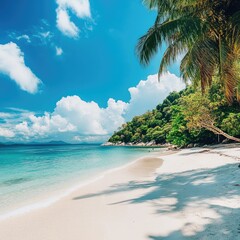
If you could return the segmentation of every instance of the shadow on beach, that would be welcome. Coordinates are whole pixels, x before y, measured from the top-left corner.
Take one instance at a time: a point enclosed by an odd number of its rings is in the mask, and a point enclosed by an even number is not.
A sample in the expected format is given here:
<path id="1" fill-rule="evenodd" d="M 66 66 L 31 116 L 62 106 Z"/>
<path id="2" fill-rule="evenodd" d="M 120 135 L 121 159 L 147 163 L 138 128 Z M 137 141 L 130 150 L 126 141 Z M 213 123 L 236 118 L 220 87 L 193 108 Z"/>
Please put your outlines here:
<path id="1" fill-rule="evenodd" d="M 180 228 L 172 229 L 167 232 L 161 231 L 161 226 L 159 226 L 160 234 L 155 236 L 151 234 L 148 235 L 148 239 L 156 240 L 163 239 L 199 239 L 203 240 L 207 239 L 236 239 L 236 235 L 240 237 L 240 183 L 238 178 L 240 171 L 236 164 L 227 164 L 227 165 L 211 169 L 203 169 L 171 174 L 163 174 L 159 175 L 152 181 L 131 181 L 124 184 L 117 184 L 104 191 L 96 193 L 76 197 L 72 200 L 80 200 L 104 195 L 106 196 L 122 192 L 126 193 L 138 189 L 150 190 L 146 193 L 136 198 L 124 199 L 123 201 L 113 202 L 109 205 L 126 204 L 139 204 L 148 202 L 151 206 L 153 210 L 153 214 L 157 214 L 158 217 L 171 216 L 174 214 L 186 214 Z M 239 203 L 233 208 L 230 201 L 235 201 L 239 198 Z M 199 209 L 203 209 L 202 213 L 199 213 Z M 236 229 L 232 232 L 230 229 Z"/>

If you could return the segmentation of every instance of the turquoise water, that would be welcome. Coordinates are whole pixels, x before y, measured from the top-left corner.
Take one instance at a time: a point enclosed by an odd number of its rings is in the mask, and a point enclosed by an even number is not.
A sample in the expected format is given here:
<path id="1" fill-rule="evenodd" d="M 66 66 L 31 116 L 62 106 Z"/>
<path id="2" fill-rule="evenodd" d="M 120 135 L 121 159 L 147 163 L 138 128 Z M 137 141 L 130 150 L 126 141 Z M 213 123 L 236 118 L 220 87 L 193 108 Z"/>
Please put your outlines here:
<path id="1" fill-rule="evenodd" d="M 108 170 L 127 164 L 136 159 L 149 153 L 149 148 L 119 147 L 103 147 L 96 145 L 61 145 L 57 146 L 8 146 L 0 147 L 0 215 L 24 206 L 50 197 L 70 188 L 73 184 L 80 183 L 93 178 Z"/>

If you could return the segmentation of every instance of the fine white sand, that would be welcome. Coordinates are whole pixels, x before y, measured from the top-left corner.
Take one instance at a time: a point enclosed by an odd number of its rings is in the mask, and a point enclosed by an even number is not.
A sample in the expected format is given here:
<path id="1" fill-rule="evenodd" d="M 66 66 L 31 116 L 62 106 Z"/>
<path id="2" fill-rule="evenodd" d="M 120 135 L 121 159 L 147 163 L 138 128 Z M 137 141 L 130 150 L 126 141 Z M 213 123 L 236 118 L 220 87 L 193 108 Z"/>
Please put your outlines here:
<path id="1" fill-rule="evenodd" d="M 144 240 L 172 239 L 176 240 L 187 239 L 199 239 L 204 240 L 219 239 L 240 239 L 240 171 L 239 165 L 240 161 L 240 145 L 228 145 L 215 148 L 198 148 L 182 150 L 173 154 L 142 159 L 127 167 L 107 174 L 101 179 L 81 188 L 50 206 L 7 219 L 0 222 L 0 239 L 7 240 Z"/>

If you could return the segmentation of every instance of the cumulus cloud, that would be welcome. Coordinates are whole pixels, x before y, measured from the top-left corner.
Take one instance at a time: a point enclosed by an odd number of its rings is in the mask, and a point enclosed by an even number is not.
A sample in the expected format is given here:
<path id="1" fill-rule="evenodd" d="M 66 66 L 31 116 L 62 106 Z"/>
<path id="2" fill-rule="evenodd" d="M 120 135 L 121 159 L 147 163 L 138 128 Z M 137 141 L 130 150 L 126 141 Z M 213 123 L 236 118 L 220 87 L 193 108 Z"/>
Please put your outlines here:
<path id="1" fill-rule="evenodd" d="M 7 119 L 12 117 L 12 115 L 10 113 L 0 112 L 0 119 Z"/>
<path id="2" fill-rule="evenodd" d="M 15 136 L 14 132 L 9 129 L 0 127 L 0 137 L 9 138 L 13 138 Z"/>
<path id="3" fill-rule="evenodd" d="M 37 78 L 31 70 L 30 68 L 25 65 L 24 56 L 23 52 L 20 49 L 16 43 L 10 42 L 11 43 L 4 44 L 0 44 L 0 72 L 6 75 L 11 79 L 17 83 L 21 89 L 28 92 L 33 94 L 37 92 L 38 91 L 38 87 L 41 82 L 39 78 Z"/>
<path id="4" fill-rule="evenodd" d="M 40 116 L 34 113 L 11 108 L 15 112 L 10 114 L 2 112 L 0 114 L 6 120 L 6 124 L 2 124 L 0 131 L 0 137 L 5 135 L 9 137 L 14 137 L 18 140 L 22 141 L 43 139 L 46 140 L 63 140 L 71 142 L 102 142 L 107 140 L 112 133 L 116 130 L 124 123 L 132 118 L 133 116 L 142 114 L 148 110 L 155 108 L 157 104 L 161 103 L 170 92 L 182 90 L 185 86 L 178 77 L 173 74 L 167 73 L 161 77 L 160 84 L 156 75 L 151 75 L 145 80 L 140 81 L 135 87 L 129 88 L 130 98 L 129 102 L 125 102 L 120 100 L 117 101 L 112 98 L 109 99 L 105 108 L 101 108 L 96 102 L 92 101 L 89 102 L 85 101 L 78 96 L 70 96 L 64 97 L 57 102 L 55 108 L 52 113 L 47 112 Z M 18 113 L 20 117 L 16 117 Z M 11 132 L 6 132 L 7 129 Z"/>
<path id="5" fill-rule="evenodd" d="M 65 35 L 69 37 L 77 38 L 79 35 L 80 30 L 79 29 L 76 25 L 70 18 L 70 13 L 74 14 L 77 17 L 82 19 L 83 18 L 89 18 L 91 17 L 90 6 L 89 0 L 58 0 L 56 1 L 58 5 L 56 12 L 57 16 L 57 21 L 56 19 L 58 29 Z"/>
<path id="6" fill-rule="evenodd" d="M 87 102 L 83 101 L 80 97 L 76 96 L 69 96 L 61 99 L 57 104 L 54 112 L 55 114 L 59 114 L 70 121 L 74 126 L 77 126 L 79 132 L 80 132 L 84 135 L 93 134 L 97 135 L 106 134 L 106 132 L 102 126 L 100 120 L 101 114 L 101 110 L 98 105 L 98 104 L 92 101 L 93 102 Z"/>
<path id="7" fill-rule="evenodd" d="M 70 19 L 70 17 L 67 11 L 60 8 L 58 8 L 57 11 L 57 26 L 60 31 L 65 35 L 70 37 L 74 37 L 74 38 L 78 37 L 79 33 L 79 29 L 78 28 Z"/>
<path id="8" fill-rule="evenodd" d="M 84 135 L 105 135 L 109 134 L 115 130 L 115 128 L 120 126 L 124 121 L 123 115 L 126 108 L 127 104 L 121 101 L 116 101 L 113 99 L 109 99 L 107 108 L 100 108 L 98 104 L 92 101 L 91 102 L 87 102 L 83 100 L 78 96 L 70 96 L 62 98 L 58 103 L 57 101 L 56 107 L 53 114 L 56 115 L 56 114 L 61 116 L 65 119 L 72 125 L 76 127 L 77 133 Z"/>
<path id="9" fill-rule="evenodd" d="M 106 108 L 102 108 L 96 103 L 92 101 L 90 103 L 83 100 L 78 96 L 67 96 L 69 97 L 64 97 L 56 103 L 56 107 L 52 113 L 45 112 L 42 116 L 37 116 L 37 114 L 30 112 L 22 112 L 20 113 L 16 111 L 12 113 L 7 113 L 1 112 L 0 116 L 6 119 L 6 124 L 2 124 L 4 129 L 11 129 L 15 136 L 16 134 L 16 139 L 23 141 L 43 139 L 50 139 L 57 138 L 69 141 L 82 142 L 99 142 L 103 139 L 106 140 L 110 134 L 125 122 L 124 117 L 123 116 L 128 105 L 128 104 L 122 101 L 116 101 L 113 99 L 108 99 L 108 104 Z M 0 138 L 5 136 L 0 134 Z"/>
<path id="10" fill-rule="evenodd" d="M 129 88 L 130 95 L 130 99 L 128 108 L 127 113 L 125 117 L 128 120 L 137 115 L 141 115 L 147 111 L 152 109 L 158 104 L 164 100 L 170 92 L 175 91 L 179 91 L 183 89 L 186 85 L 175 75 L 168 72 L 161 76 L 159 83 L 157 74 L 148 76 L 147 80 L 141 80 L 136 87 Z"/>
<path id="11" fill-rule="evenodd" d="M 80 18 L 89 17 L 91 16 L 90 9 L 90 5 L 89 0 L 57 0 L 57 4 L 58 4 L 60 8 L 64 9 L 68 9 L 72 11 Z"/>
<path id="12" fill-rule="evenodd" d="M 125 121 L 125 120 L 124 116 L 128 108 L 128 103 L 126 103 L 120 100 L 117 101 L 111 98 L 108 100 L 108 104 L 106 109 L 102 109 L 101 121 L 104 128 L 107 129 L 107 134 L 110 134 L 123 124 Z"/>

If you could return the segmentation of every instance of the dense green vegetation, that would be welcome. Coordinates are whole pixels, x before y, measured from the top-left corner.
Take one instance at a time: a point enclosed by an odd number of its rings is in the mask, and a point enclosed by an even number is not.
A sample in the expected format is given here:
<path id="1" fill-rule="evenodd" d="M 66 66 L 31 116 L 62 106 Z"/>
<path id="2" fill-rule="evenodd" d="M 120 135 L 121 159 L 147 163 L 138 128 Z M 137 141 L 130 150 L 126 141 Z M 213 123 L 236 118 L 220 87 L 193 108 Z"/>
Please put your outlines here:
<path id="1" fill-rule="evenodd" d="M 152 27 L 139 40 L 137 47 L 137 53 L 142 64 L 148 64 L 153 56 L 165 43 L 167 47 L 160 64 L 159 76 L 168 69 L 169 65 L 181 57 L 180 71 L 183 79 L 187 82 L 191 82 L 191 86 L 179 93 L 173 92 L 160 104 L 155 109 L 140 116 L 134 117 L 132 121 L 123 125 L 121 129 L 108 140 L 114 143 L 130 143 L 149 142 L 153 141 L 158 144 L 171 143 L 180 146 L 185 146 L 191 143 L 215 143 L 226 138 L 235 141 L 240 141 L 240 64 L 240 0 L 184 0 L 180 1 L 172 0 L 143 0 L 149 9 L 157 10 L 157 17 Z"/>
<path id="2" fill-rule="evenodd" d="M 134 117 L 131 122 L 124 124 L 119 131 L 115 132 L 108 142 L 117 143 L 138 143 L 143 142 L 145 143 L 153 141 L 157 144 L 169 143 L 180 146 L 185 146 L 191 143 L 198 143 L 202 144 L 217 143 L 219 139 L 221 142 L 225 137 L 217 135 L 218 132 L 214 132 L 207 129 L 199 123 L 202 120 L 198 118 L 208 119 L 208 113 L 216 129 L 220 129 L 224 131 L 228 134 L 236 137 L 240 137 L 240 104 L 235 100 L 230 107 L 224 97 L 224 94 L 218 84 L 213 84 L 208 94 L 203 96 L 193 89 L 193 87 L 189 87 L 181 92 L 173 92 L 160 104 L 153 110 L 139 116 Z M 192 108 L 197 106 L 196 103 L 200 103 L 200 106 L 205 106 L 194 109 Z"/>

